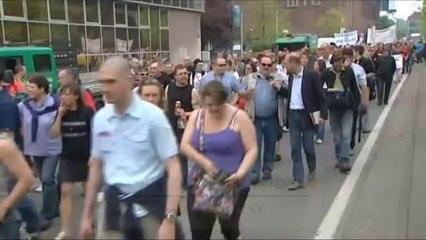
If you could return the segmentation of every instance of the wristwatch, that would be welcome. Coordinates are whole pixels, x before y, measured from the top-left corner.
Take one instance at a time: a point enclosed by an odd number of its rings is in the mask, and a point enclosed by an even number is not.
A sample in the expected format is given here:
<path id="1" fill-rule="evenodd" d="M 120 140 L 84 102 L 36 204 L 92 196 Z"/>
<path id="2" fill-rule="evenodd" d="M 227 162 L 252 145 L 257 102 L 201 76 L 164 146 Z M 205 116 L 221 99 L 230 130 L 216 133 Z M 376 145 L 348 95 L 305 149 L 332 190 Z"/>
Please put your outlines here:
<path id="1" fill-rule="evenodd" d="M 177 215 L 174 213 L 169 213 L 165 214 L 165 220 L 172 222 L 176 222 L 177 218 Z"/>

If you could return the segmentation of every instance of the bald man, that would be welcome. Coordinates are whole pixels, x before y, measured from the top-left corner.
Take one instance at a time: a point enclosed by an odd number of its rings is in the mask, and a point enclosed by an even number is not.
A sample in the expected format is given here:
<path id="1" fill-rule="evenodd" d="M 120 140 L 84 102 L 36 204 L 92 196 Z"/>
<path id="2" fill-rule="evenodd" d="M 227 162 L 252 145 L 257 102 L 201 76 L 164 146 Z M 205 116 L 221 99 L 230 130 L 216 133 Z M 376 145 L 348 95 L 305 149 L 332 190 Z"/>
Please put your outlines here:
<path id="1" fill-rule="evenodd" d="M 161 83 L 164 88 L 164 89 L 170 84 L 171 80 L 163 71 L 162 73 L 161 65 L 157 62 L 155 62 L 151 64 L 150 69 L 150 77 L 157 80 Z"/>
<path id="2" fill-rule="evenodd" d="M 116 239 L 142 239 L 154 239 L 158 235 L 159 239 L 183 238 L 183 234 L 177 222 L 177 211 L 182 189 L 182 176 L 178 153 L 177 142 L 172 129 L 163 111 L 153 104 L 140 100 L 132 91 L 132 83 L 130 66 L 125 59 L 118 57 L 112 57 L 103 63 L 98 73 L 98 80 L 108 104 L 98 112 L 94 119 L 92 137 L 92 153 L 89 162 L 90 167 L 85 204 L 82 217 L 81 230 L 82 237 L 87 238 L 93 237 L 92 221 L 96 195 L 98 190 L 102 185 L 106 186 L 105 198 L 106 226 L 105 236 L 98 237 Z M 125 228 L 120 228 L 119 219 L 123 219 Z M 105 183 L 101 184 L 103 174 Z"/>

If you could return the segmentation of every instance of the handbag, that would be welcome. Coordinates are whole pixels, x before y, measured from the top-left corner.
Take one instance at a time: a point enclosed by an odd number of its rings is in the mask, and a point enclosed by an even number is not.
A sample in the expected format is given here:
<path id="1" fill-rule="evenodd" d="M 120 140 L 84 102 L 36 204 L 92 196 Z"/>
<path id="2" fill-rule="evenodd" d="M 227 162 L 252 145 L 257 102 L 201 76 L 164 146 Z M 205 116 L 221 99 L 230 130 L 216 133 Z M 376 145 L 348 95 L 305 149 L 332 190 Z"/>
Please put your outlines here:
<path id="1" fill-rule="evenodd" d="M 345 110 L 352 109 L 354 104 L 354 100 L 352 92 L 347 88 L 343 91 L 333 92 L 328 92 L 327 95 L 327 99 L 328 109 L 331 110 Z"/>
<path id="2" fill-rule="evenodd" d="M 225 186 L 225 180 L 231 175 L 220 171 L 217 176 L 213 177 L 201 170 L 194 175 L 194 182 L 196 183 L 194 189 L 194 199 L 193 210 L 208 213 L 212 213 L 221 218 L 228 218 L 232 215 L 238 195 L 239 185 Z M 199 150 L 202 154 L 204 150 L 204 118 L 205 110 L 201 110 L 199 140 Z"/>

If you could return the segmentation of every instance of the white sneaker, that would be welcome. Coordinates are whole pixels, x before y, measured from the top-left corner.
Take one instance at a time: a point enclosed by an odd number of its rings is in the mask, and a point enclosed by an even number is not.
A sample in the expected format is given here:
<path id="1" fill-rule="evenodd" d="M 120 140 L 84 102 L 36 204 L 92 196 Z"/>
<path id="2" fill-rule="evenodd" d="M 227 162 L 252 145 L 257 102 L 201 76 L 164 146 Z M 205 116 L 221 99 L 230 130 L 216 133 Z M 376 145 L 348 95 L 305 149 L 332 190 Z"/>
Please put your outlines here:
<path id="1" fill-rule="evenodd" d="M 322 144 L 323 142 L 323 140 L 321 139 L 317 139 L 316 142 L 318 144 Z"/>
<path id="2" fill-rule="evenodd" d="M 37 186 L 34 188 L 34 191 L 38 193 L 39 193 L 43 191 L 42 185 L 41 184 Z"/>
<path id="3" fill-rule="evenodd" d="M 289 127 L 288 129 L 285 125 L 283 128 L 284 133 L 285 132 L 289 132 Z"/>
<path id="4" fill-rule="evenodd" d="M 58 240 L 69 239 L 69 237 L 66 233 L 62 231 L 62 232 L 59 233 L 55 238 L 55 240 Z"/>

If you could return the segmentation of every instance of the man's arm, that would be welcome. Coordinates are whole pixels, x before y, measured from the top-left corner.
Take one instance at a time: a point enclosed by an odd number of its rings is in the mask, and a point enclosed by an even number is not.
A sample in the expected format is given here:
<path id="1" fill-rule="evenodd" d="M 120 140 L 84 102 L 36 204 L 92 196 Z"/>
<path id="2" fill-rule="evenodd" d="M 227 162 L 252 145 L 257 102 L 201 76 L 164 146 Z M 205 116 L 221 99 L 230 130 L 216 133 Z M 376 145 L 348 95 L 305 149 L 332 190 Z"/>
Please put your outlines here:
<path id="1" fill-rule="evenodd" d="M 160 160 L 164 161 L 166 170 L 168 174 L 167 183 L 167 193 L 166 214 L 172 213 L 176 215 L 182 191 L 182 174 L 180 162 L 178 158 L 179 151 L 178 148 L 176 138 L 170 125 L 167 119 L 164 114 L 161 112 L 156 116 L 155 121 L 151 122 L 150 130 L 153 137 L 153 146 Z"/>
<path id="2" fill-rule="evenodd" d="M 18 148 L 12 139 L 0 139 L 0 160 L 7 171 L 18 179 L 16 184 L 10 193 L 0 204 L 0 210 L 1 214 L 5 214 L 12 209 L 14 205 L 18 203 L 20 199 L 26 195 L 29 191 L 35 179 L 34 178 L 32 172 Z M 4 215 L 0 217 L 4 217 Z"/>
<path id="3" fill-rule="evenodd" d="M 231 103 L 231 104 L 236 105 L 238 103 L 239 97 L 239 93 L 241 92 L 240 85 L 238 82 L 237 78 L 232 74 L 231 73 L 232 77 L 231 84 L 231 88 L 234 93 L 233 99 Z"/>
<path id="4" fill-rule="evenodd" d="M 359 66 L 357 69 L 356 76 L 355 74 L 356 80 L 358 85 L 361 90 L 361 97 L 362 103 L 364 106 L 368 106 L 369 100 L 369 89 L 367 85 L 367 80 L 365 72 L 363 68 Z"/>

